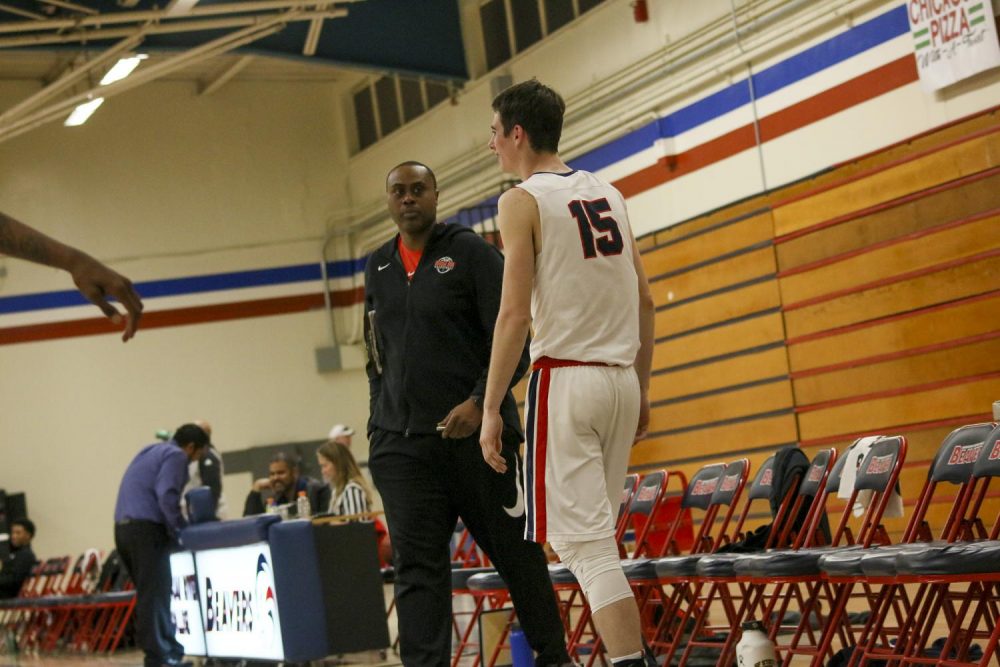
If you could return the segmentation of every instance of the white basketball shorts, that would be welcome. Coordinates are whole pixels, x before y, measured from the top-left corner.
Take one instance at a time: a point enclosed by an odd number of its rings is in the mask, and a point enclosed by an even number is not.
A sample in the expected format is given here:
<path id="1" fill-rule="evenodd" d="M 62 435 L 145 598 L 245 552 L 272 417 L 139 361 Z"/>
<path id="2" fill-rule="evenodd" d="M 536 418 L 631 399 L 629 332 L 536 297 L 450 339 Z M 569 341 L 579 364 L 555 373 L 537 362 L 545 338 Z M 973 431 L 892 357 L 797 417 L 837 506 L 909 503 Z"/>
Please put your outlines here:
<path id="1" fill-rule="evenodd" d="M 630 452 L 638 423 L 640 396 L 639 382 L 634 367 L 591 365 L 542 358 L 536 362 L 530 377 L 526 403 L 526 449 L 524 472 L 524 488 L 526 507 L 525 539 L 541 543 L 547 541 L 587 541 L 613 536 Z"/>

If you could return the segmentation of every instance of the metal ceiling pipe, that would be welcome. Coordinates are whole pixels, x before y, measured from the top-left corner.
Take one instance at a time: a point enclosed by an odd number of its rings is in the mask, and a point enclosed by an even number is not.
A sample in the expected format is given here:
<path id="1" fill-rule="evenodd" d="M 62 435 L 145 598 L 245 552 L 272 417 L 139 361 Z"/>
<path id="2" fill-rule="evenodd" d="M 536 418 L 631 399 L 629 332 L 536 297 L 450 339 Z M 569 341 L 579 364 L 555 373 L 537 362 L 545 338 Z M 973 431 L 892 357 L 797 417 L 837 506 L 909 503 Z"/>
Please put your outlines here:
<path id="1" fill-rule="evenodd" d="M 0 10 L 37 21 L 41 21 L 47 18 L 45 15 L 36 13 L 13 6 L 6 3 L 0 3 Z"/>
<path id="2" fill-rule="evenodd" d="M 47 99 L 65 90 L 96 69 L 110 63 L 142 42 L 145 36 L 142 31 L 121 41 L 117 44 L 79 67 L 65 73 L 58 79 L 12 107 L 0 114 L 0 126 L 12 120 L 37 106 Z"/>
<path id="3" fill-rule="evenodd" d="M 50 44 L 60 44 L 122 38 L 134 33 L 137 26 L 102 29 L 84 32 L 52 33 L 14 37 L 0 38 L 0 49 L 5 48 L 33 47 Z M 153 23 L 142 26 L 147 34 L 169 34 L 185 32 L 204 31 L 246 26 L 265 25 L 269 19 L 258 16 L 250 16 L 167 24 Z M 348 15 L 346 10 L 330 10 L 328 11 L 272 15 L 288 22 L 306 20 L 343 18 Z"/>
<path id="4" fill-rule="evenodd" d="M 50 5 L 72 10 L 88 15 L 98 15 L 98 10 L 85 6 L 63 0 L 37 0 L 40 2 Z"/>
<path id="5" fill-rule="evenodd" d="M 282 16 L 273 19 L 264 25 L 247 28 L 217 39 L 150 67 L 126 78 L 106 86 L 102 86 L 69 98 L 40 111 L 37 117 L 22 119 L 0 129 L 0 141 L 6 140 L 60 117 L 78 104 L 98 96 L 107 98 L 135 87 L 199 60 L 224 53 L 279 31 L 283 28 L 286 17 Z"/>
<path id="6" fill-rule="evenodd" d="M 214 79 L 200 88 L 199 95 L 206 96 L 211 94 L 218 90 L 227 83 L 254 60 L 254 56 L 247 55 L 241 57 L 232 65 Z"/>
<path id="7" fill-rule="evenodd" d="M 194 7 L 188 13 L 180 15 L 169 15 L 165 9 L 156 10 L 123 11 L 71 19 L 52 19 L 46 18 L 42 21 L 35 21 L 0 23 L 0 33 L 32 32 L 42 30 L 60 30 L 128 23 L 140 23 L 150 21 L 159 21 L 182 22 L 195 18 L 218 16 L 229 14 L 246 14 L 268 12 L 276 10 L 313 10 L 330 8 L 337 12 L 336 5 L 349 4 L 365 0 L 341 0 L 322 2 L 309 2 L 302 0 L 260 0 L 249 2 L 236 2 Z"/>

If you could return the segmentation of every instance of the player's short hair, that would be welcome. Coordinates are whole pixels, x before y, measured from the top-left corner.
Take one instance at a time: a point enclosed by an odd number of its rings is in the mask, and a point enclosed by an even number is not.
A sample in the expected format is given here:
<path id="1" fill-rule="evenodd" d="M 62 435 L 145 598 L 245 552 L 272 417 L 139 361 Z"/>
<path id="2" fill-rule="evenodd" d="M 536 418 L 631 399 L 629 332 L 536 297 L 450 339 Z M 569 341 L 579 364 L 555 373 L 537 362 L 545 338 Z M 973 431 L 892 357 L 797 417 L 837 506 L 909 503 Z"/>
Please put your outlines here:
<path id="1" fill-rule="evenodd" d="M 498 115 L 503 129 L 504 137 L 508 135 L 515 125 L 519 125 L 526 131 L 532 149 L 538 152 L 557 153 L 561 134 L 566 104 L 558 93 L 534 79 L 529 80 L 509 87 L 496 96 L 491 104 L 493 109 Z"/>
<path id="2" fill-rule="evenodd" d="M 192 423 L 187 423 L 178 428 L 173 435 L 173 440 L 178 446 L 183 447 L 189 444 L 194 444 L 196 450 L 206 447 L 209 443 L 209 438 L 206 432 L 200 427 Z"/>
<path id="3" fill-rule="evenodd" d="M 270 463 L 282 462 L 285 463 L 290 470 L 299 470 L 300 466 L 300 461 L 298 456 L 296 454 L 279 451 L 272 456 Z"/>
<path id="4" fill-rule="evenodd" d="M 393 172 L 402 167 L 408 166 L 413 167 L 418 167 L 426 169 L 431 178 L 434 189 L 437 190 L 437 185 L 436 176 L 431 168 L 425 164 L 418 161 L 408 160 L 398 164 L 388 171 L 386 175 L 386 187 L 388 190 L 388 178 Z"/>
<path id="5" fill-rule="evenodd" d="M 11 521 L 11 526 L 20 526 L 33 538 L 36 532 L 36 527 L 33 521 L 29 519 L 25 518 L 18 518 Z"/>

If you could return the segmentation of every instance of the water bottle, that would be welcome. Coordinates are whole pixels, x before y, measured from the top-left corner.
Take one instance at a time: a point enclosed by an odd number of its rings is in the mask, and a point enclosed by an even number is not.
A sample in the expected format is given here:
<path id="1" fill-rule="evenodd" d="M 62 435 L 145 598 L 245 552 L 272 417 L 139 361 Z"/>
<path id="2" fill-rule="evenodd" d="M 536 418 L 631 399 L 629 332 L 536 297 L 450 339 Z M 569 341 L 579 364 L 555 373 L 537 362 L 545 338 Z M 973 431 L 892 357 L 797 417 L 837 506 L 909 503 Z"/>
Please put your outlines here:
<path id="1" fill-rule="evenodd" d="M 532 649 L 528 643 L 523 631 L 519 625 L 513 624 L 510 631 L 509 638 L 510 648 L 512 663 L 512 667 L 531 667 L 535 664 Z"/>
<path id="2" fill-rule="evenodd" d="M 742 624 L 742 637 L 736 648 L 738 667 L 775 667 L 777 663 L 775 648 L 774 644 L 764 630 L 763 624 L 755 619 Z"/>
<path id="3" fill-rule="evenodd" d="M 301 519 L 310 517 L 311 513 L 311 506 L 306 491 L 298 491 L 298 495 L 296 503 L 296 507 L 297 517 Z"/>
<path id="4" fill-rule="evenodd" d="M 265 510 L 267 514 L 274 514 L 278 513 L 278 509 L 275 497 L 267 498 L 266 504 L 266 508 Z"/>

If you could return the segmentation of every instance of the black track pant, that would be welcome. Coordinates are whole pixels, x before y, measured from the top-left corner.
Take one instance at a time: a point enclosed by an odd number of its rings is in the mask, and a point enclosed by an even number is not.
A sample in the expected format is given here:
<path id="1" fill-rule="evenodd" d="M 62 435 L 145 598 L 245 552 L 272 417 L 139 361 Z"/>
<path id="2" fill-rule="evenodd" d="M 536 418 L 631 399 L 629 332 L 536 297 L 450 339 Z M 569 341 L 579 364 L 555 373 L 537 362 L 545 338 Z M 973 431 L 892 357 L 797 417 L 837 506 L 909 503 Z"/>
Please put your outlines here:
<path id="1" fill-rule="evenodd" d="M 564 633 L 542 546 L 524 540 L 524 513 L 511 518 L 503 507 L 516 508 L 518 497 L 516 482 L 520 464 L 515 465 L 518 443 L 510 441 L 503 446 L 509 469 L 504 476 L 494 472 L 483 460 L 477 434 L 462 440 L 443 439 L 439 436 L 410 436 L 378 430 L 371 434 L 369 466 L 384 505 L 394 552 L 396 575 L 395 589 L 402 663 L 408 667 L 449 665 L 451 646 L 451 587 L 450 542 L 459 516 L 480 547 L 486 552 L 509 588 L 521 627 L 537 656 L 536 665 L 568 663 Z"/>
<path id="2" fill-rule="evenodd" d="M 165 525 L 147 521 L 132 521 L 115 525 L 115 539 L 116 547 L 134 583 L 136 591 L 136 603 L 135 612 L 137 643 L 145 654 L 144 667 L 157 667 L 169 661 L 178 661 L 183 655 L 183 647 L 175 638 L 174 627 L 170 612 L 171 590 L 171 577 L 169 557 L 172 542 Z"/>

